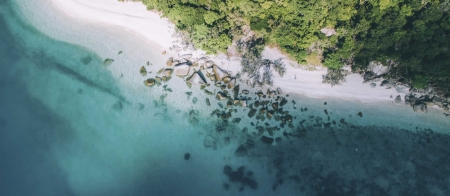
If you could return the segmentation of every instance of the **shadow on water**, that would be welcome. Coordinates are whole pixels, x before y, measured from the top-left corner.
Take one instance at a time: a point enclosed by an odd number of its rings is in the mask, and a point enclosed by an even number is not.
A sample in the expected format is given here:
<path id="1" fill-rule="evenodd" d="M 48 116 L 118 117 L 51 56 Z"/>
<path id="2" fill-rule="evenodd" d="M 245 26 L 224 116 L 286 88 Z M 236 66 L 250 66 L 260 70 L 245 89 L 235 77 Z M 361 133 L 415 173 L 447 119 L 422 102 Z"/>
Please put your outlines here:
<path id="1" fill-rule="evenodd" d="M 76 80 L 86 85 L 99 91 L 110 95 L 115 97 L 122 102 L 126 103 L 130 105 L 131 104 L 130 102 L 126 100 L 126 98 L 119 93 L 116 90 L 109 87 L 105 87 L 105 85 L 100 84 L 86 77 L 72 69 L 62 64 L 57 62 L 53 62 L 47 57 L 46 56 L 44 51 L 40 51 L 33 54 L 33 59 L 39 59 L 39 61 L 34 61 L 35 64 L 43 68 L 45 67 L 46 69 L 50 68 L 55 70 L 66 76 Z"/>

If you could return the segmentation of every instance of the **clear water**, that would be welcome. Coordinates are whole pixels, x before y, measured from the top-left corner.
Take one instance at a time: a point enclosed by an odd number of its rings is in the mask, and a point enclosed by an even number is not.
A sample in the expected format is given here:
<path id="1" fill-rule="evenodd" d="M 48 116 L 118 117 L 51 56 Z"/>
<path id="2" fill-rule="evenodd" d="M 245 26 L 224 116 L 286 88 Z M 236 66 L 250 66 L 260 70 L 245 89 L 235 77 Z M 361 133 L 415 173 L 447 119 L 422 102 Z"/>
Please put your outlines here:
<path id="1" fill-rule="evenodd" d="M 133 87 L 127 86 L 115 71 L 102 65 L 102 58 L 87 48 L 58 41 L 45 35 L 22 19 L 8 2 L 0 2 L 0 17 L 0 195 L 277 195 L 449 195 L 450 179 L 448 121 L 439 111 L 432 111 L 428 114 L 413 113 L 410 108 L 384 103 L 365 104 L 356 102 L 314 99 L 298 96 L 289 96 L 289 102 L 284 108 L 294 117 L 293 128 L 287 126 L 276 132 L 274 137 L 282 138 L 273 145 L 268 145 L 262 142 L 253 123 L 257 123 L 256 119 L 247 117 L 248 109 L 240 108 L 227 123 L 209 114 L 218 107 L 217 101 L 210 97 L 213 106 L 207 106 L 205 102 L 206 95 L 197 88 L 187 89 L 181 79 L 172 79 L 168 85 L 174 92 L 164 91 L 162 87 L 148 89 L 140 83 Z M 238 167 L 244 166 L 245 175 L 252 170 L 253 175 L 246 177 L 258 183 L 256 190 L 239 182 L 233 182 L 223 173 L 226 164 L 236 171 Z M 208 134 L 216 139 L 215 148 L 205 148 L 204 141 Z M 238 156 L 234 153 L 239 146 L 247 143 L 247 156 Z M 114 56 L 119 63 L 134 62 L 133 56 Z M 131 73 L 124 73 L 124 77 L 138 77 L 138 66 L 130 65 Z M 279 126 L 279 121 L 265 120 L 261 125 Z M 234 124 L 231 119 L 239 117 L 242 121 Z M 190 154 L 189 160 L 185 160 L 185 152 Z M 194 92 L 189 98 L 185 92 Z M 157 53 L 149 48 L 148 53 Z M 361 110 L 363 117 L 356 115 Z M 199 99 L 194 105 L 193 98 Z M 305 112 L 299 108 L 309 108 Z M 159 97 L 166 94 L 165 100 Z"/>

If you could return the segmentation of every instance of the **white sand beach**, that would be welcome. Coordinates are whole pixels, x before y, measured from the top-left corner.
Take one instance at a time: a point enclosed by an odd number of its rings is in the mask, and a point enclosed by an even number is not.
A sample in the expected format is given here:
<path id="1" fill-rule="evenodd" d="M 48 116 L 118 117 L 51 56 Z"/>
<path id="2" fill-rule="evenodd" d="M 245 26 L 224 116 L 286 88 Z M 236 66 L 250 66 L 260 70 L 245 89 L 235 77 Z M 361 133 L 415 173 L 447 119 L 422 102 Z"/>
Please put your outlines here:
<path id="1" fill-rule="evenodd" d="M 97 24 L 112 26 L 119 28 L 137 35 L 150 44 L 157 47 L 160 51 L 168 51 L 176 40 L 173 36 L 174 30 L 174 25 L 169 22 L 167 18 L 161 18 L 161 14 L 146 10 L 146 8 L 141 2 L 120 2 L 113 0 L 51 0 L 54 6 L 63 12 L 77 19 Z M 331 87 L 331 85 L 322 83 L 322 77 L 326 72 L 326 68 L 316 68 L 319 70 L 310 71 L 300 68 L 295 68 L 288 65 L 286 75 L 283 77 L 275 76 L 274 83 L 274 87 L 280 87 L 287 93 L 303 95 L 314 98 L 334 98 L 364 102 L 383 101 L 391 101 L 396 96 L 400 94 L 394 89 L 386 89 L 382 87 L 377 82 L 377 87 L 371 88 L 369 84 L 364 84 L 362 77 L 358 74 L 351 74 L 346 77 L 347 82 L 341 85 Z M 220 55 L 212 59 L 218 64 L 229 71 L 236 72 L 240 70 L 240 65 L 239 60 L 234 60 L 228 61 L 224 55 Z M 280 58 L 285 59 L 285 63 L 290 63 L 288 60 L 279 50 L 266 47 L 262 57 L 273 60 Z M 184 51 L 184 53 L 204 54 L 204 51 Z"/>
<path id="2" fill-rule="evenodd" d="M 86 48 L 98 55 L 101 59 L 114 58 L 114 63 L 106 68 L 116 80 L 120 89 L 127 89 L 123 91 L 131 102 L 137 103 L 143 98 L 159 99 L 160 95 L 167 93 L 161 88 L 153 88 L 150 93 L 147 86 L 143 85 L 143 80 L 154 76 L 158 70 L 165 66 L 166 60 L 170 57 L 176 57 L 181 54 L 191 53 L 196 57 L 203 55 L 204 51 L 170 51 L 169 47 L 177 43 L 177 38 L 173 35 L 175 27 L 157 13 L 146 10 L 144 4 L 137 2 L 118 2 L 114 0 L 40 0 L 44 2 L 51 2 L 50 6 L 44 3 L 34 2 L 29 3 L 17 2 L 17 6 L 22 16 L 40 31 L 51 38 Z M 345 110 L 350 114 L 354 115 L 367 106 L 368 110 L 376 120 L 367 118 L 359 123 L 376 125 L 382 123 L 387 126 L 401 126 L 411 120 L 419 122 L 425 126 L 433 126 L 435 121 L 444 122 L 447 120 L 441 111 L 431 107 L 427 114 L 413 112 L 411 107 L 402 103 L 394 104 L 394 98 L 400 94 L 403 98 L 404 93 L 397 93 L 395 89 L 386 89 L 378 84 L 373 88 L 367 83 L 363 83 L 362 77 L 356 73 L 348 75 L 344 84 L 332 87 L 331 85 L 322 83 L 322 75 L 326 73 L 326 68 L 318 68 L 314 71 L 310 71 L 303 67 L 296 68 L 289 66 L 291 62 L 278 51 L 267 47 L 263 53 L 263 58 L 272 59 L 283 58 L 287 66 L 287 72 L 284 77 L 274 76 L 274 88 L 281 87 L 283 94 L 297 95 L 301 97 L 313 98 L 315 102 L 336 101 L 336 106 L 341 105 L 335 110 Z M 192 108 L 192 102 L 188 99 L 178 99 L 190 90 L 200 101 L 206 99 L 204 92 L 198 88 L 187 89 L 184 79 L 176 77 L 170 81 L 169 87 L 174 89 L 172 96 L 166 97 L 166 102 L 177 109 L 186 111 Z M 227 70 L 236 73 L 241 70 L 239 59 L 232 57 L 230 62 L 224 54 L 220 54 L 212 58 L 216 64 Z M 206 118 L 215 109 L 212 107 L 203 107 L 201 115 Z M 141 76 L 139 69 L 144 65 L 150 74 L 146 77 Z M 57 58 L 66 55 L 56 52 L 53 56 Z M 402 124 L 399 120 L 398 115 L 405 115 L 409 118 L 402 118 Z M 376 115 L 381 112 L 386 112 L 390 115 Z M 251 90 L 244 83 L 241 87 Z M 147 62 L 152 62 L 152 66 L 145 66 Z M 215 98 L 211 104 L 217 104 Z M 168 51 L 164 56 L 161 51 Z M 258 91 L 258 87 L 250 91 Z M 320 109 L 316 113 L 324 113 Z M 208 89 L 214 91 L 214 86 Z M 123 54 L 117 55 L 120 50 Z"/>

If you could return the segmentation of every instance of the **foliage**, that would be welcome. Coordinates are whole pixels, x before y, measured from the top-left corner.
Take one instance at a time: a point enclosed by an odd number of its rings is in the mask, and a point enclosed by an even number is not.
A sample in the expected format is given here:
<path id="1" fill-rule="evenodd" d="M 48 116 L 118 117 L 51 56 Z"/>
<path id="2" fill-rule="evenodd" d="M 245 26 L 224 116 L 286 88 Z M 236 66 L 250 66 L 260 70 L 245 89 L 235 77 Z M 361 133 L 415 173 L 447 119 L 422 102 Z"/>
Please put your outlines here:
<path id="1" fill-rule="evenodd" d="M 150 9 L 155 9 L 162 12 L 182 30 L 189 34 L 194 45 L 204 49 L 211 53 L 219 51 L 225 52 L 227 47 L 233 40 L 237 41 L 244 37 L 246 27 L 256 32 L 257 38 L 263 38 L 263 42 L 258 44 L 276 44 L 298 62 L 306 62 L 312 56 L 323 57 L 322 64 L 333 69 L 338 69 L 345 63 L 352 64 L 354 68 L 365 69 L 369 62 L 375 60 L 381 62 L 394 61 L 398 63 L 397 67 L 391 71 L 411 82 L 416 87 L 422 87 L 428 84 L 440 87 L 448 91 L 450 87 L 450 4 L 448 0 L 429 0 L 425 1 L 411 0 L 381 0 L 377 1 L 357 0 L 337 0 L 333 1 L 313 0 L 278 0 L 274 1 L 264 0 L 230 0 L 226 1 L 210 0 L 142 0 Z M 328 37 L 319 31 L 323 28 L 333 28 L 338 34 Z"/>
<path id="2" fill-rule="evenodd" d="M 346 81 L 345 78 L 348 73 L 348 71 L 341 69 L 328 69 L 326 75 L 322 75 L 323 81 L 321 82 L 329 84 L 332 86 L 339 85 L 345 82 Z"/>

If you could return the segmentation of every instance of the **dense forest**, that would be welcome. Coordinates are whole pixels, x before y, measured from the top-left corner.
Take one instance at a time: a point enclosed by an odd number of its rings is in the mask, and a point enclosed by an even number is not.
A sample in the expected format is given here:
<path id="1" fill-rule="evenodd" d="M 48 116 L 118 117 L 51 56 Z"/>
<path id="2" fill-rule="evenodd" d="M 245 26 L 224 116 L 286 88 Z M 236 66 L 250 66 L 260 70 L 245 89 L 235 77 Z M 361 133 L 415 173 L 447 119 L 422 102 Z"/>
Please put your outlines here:
<path id="1" fill-rule="evenodd" d="M 271 45 L 279 48 L 301 64 L 323 65 L 332 69 L 340 69 L 344 64 L 350 64 L 354 70 L 364 70 L 370 61 L 378 61 L 390 67 L 390 74 L 384 77 L 398 77 L 417 88 L 423 88 L 429 85 L 440 88 L 439 91 L 448 92 L 450 88 L 450 0 L 336 0 L 332 1 L 316 0 L 177 0 L 143 0 L 148 9 L 162 11 L 165 16 L 175 23 L 178 29 L 186 33 L 194 46 L 212 53 L 225 52 L 228 46 L 246 36 L 246 29 L 250 28 L 258 41 L 257 45 Z M 328 36 L 320 31 L 325 28 L 335 30 L 335 35 Z"/>

